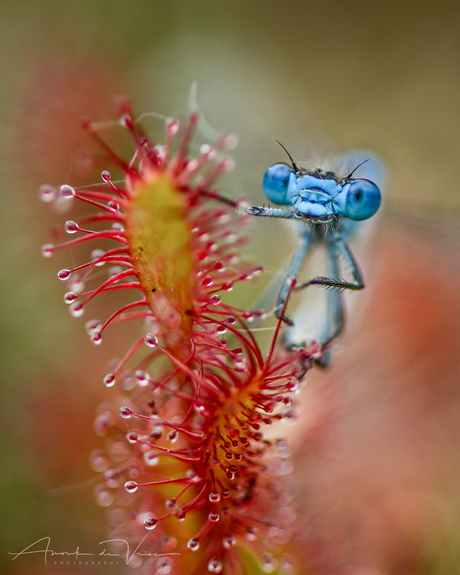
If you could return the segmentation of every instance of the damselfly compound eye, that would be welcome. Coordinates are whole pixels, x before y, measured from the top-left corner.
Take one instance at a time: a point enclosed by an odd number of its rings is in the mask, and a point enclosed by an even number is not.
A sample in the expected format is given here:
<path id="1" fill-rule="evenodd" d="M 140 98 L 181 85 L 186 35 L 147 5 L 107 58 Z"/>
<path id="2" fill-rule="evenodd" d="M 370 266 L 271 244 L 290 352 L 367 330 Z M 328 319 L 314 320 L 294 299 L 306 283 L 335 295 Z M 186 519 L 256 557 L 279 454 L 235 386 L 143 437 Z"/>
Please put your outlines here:
<path id="1" fill-rule="evenodd" d="M 381 194 L 379 188 L 372 182 L 364 180 L 358 180 L 351 183 L 346 194 L 344 209 L 344 215 L 351 219 L 359 221 L 367 219 L 373 216 L 379 209 L 381 202 Z"/>
<path id="2" fill-rule="evenodd" d="M 287 203 L 287 195 L 288 187 L 291 175 L 293 175 L 293 169 L 286 164 L 281 163 L 272 165 L 265 173 L 263 180 L 263 190 L 268 199 L 272 202 L 279 205 L 283 205 Z"/>

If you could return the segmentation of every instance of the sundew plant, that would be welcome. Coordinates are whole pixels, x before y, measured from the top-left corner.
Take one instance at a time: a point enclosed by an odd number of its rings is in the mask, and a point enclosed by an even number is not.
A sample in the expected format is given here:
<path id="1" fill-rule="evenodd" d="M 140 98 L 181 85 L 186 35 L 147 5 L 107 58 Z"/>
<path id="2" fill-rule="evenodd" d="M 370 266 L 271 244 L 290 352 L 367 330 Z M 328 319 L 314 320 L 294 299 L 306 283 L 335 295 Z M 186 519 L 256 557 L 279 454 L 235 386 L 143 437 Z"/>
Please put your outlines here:
<path id="1" fill-rule="evenodd" d="M 132 158 L 125 160 L 106 144 L 97 125 L 86 121 L 83 128 L 97 142 L 109 168 L 123 172 L 123 179 L 112 178 L 110 171 L 102 171 L 102 183 L 76 189 L 65 183 L 59 190 L 46 186 L 41 189 L 41 199 L 47 202 L 82 202 L 88 207 L 88 216 L 64 224 L 70 239 L 58 245 L 45 244 L 41 252 L 48 258 L 57 250 L 72 247 L 73 253 L 91 255 L 74 268 L 58 271 L 58 277 L 70 286 L 64 298 L 73 317 L 82 317 L 87 303 L 113 290 L 129 290 L 133 300 L 113 312 L 105 321 L 88 320 L 85 327 L 94 345 L 100 345 L 107 329 L 122 329 L 127 320 L 138 322 L 139 336 L 136 341 L 127 341 L 125 357 L 104 377 L 108 398 L 95 417 L 96 432 L 105 439 L 105 447 L 90 455 L 91 466 L 100 476 L 95 492 L 97 502 L 108 509 L 108 538 L 129 543 L 130 549 L 142 551 L 129 557 L 129 565 L 146 574 L 257 573 L 298 573 L 290 548 L 294 517 L 289 488 L 289 451 L 285 441 L 265 439 L 265 429 L 275 421 L 295 419 L 292 397 L 312 361 L 302 350 L 287 351 L 278 343 L 279 321 L 267 353 L 261 351 L 250 325 L 255 313 L 225 303 L 225 293 L 233 289 L 241 289 L 261 270 L 240 262 L 239 250 L 246 240 L 239 233 L 248 218 L 243 203 L 227 200 L 215 186 L 220 176 L 234 166 L 227 154 L 236 142 L 232 135 L 224 135 L 192 152 L 199 114 L 193 113 L 183 120 L 165 119 L 165 141 L 152 142 L 127 108 L 118 122 L 133 138 Z M 114 543 L 114 552 L 125 553 L 125 546 Z"/>

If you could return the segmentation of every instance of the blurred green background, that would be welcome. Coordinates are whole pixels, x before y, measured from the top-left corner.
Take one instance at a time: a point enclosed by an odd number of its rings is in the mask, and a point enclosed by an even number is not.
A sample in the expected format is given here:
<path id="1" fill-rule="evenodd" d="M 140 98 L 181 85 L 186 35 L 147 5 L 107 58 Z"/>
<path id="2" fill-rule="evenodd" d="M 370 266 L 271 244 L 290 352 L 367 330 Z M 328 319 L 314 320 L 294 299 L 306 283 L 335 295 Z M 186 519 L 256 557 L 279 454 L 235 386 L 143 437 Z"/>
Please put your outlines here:
<path id="1" fill-rule="evenodd" d="M 91 488 L 52 497 L 47 490 L 84 481 L 91 476 L 86 455 L 99 444 L 91 429 L 95 408 L 107 395 L 102 383 L 106 363 L 114 354 L 109 343 L 94 351 L 88 342 L 81 321 L 71 320 L 62 302 L 63 286 L 56 278 L 57 269 L 70 266 L 68 253 L 44 261 L 38 252 L 53 225 L 63 225 L 66 215 L 54 216 L 36 199 L 39 184 L 80 183 L 75 152 L 88 144 L 78 125 L 83 114 L 99 120 L 109 118 L 114 95 L 128 95 L 138 112 L 155 111 L 168 116 L 186 112 L 189 87 L 197 80 L 199 105 L 211 126 L 238 134 L 240 143 L 234 154 L 238 168 L 223 182 L 224 193 L 262 203 L 261 178 L 268 164 L 285 159 L 274 139 L 280 139 L 297 161 L 309 160 L 360 146 L 379 152 L 389 166 L 390 182 L 387 205 L 403 209 L 408 214 L 428 211 L 441 231 L 450 230 L 450 221 L 459 211 L 458 159 L 460 155 L 460 4 L 456 2 L 397 2 L 270 0 L 259 1 L 163 0 L 81 0 L 77 2 L 54 0 L 5 2 L 0 2 L 0 168 L 2 176 L 1 327 L 2 402 L 1 435 L 0 568 L 6 573 L 38 572 L 43 567 L 41 557 L 22 557 L 13 562 L 7 552 L 19 551 L 40 537 L 51 536 L 55 548 L 90 547 L 104 538 L 104 513 L 93 504 Z M 257 222 L 252 229 L 251 257 L 268 269 L 269 275 L 287 258 L 283 226 L 275 222 Z M 451 252 L 439 254 L 447 264 L 458 265 L 458 236 L 453 236 Z M 364 575 L 386 571 L 358 571 Z M 254 286 L 252 298 L 262 288 Z"/>

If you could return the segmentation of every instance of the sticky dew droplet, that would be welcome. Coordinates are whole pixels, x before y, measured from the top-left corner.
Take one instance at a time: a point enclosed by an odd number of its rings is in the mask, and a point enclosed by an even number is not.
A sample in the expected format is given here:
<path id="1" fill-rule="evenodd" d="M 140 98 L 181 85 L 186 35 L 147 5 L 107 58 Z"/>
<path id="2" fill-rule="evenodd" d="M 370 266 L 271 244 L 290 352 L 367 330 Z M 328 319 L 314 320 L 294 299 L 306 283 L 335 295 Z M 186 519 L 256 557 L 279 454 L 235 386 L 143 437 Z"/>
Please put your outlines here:
<path id="1" fill-rule="evenodd" d="M 94 492 L 94 496 L 97 504 L 102 507 L 108 507 L 113 503 L 115 498 L 112 490 L 107 488 L 105 485 L 100 484 L 95 487 Z"/>
<path id="2" fill-rule="evenodd" d="M 43 257 L 48 258 L 52 257 L 55 248 L 54 247 L 52 244 L 44 244 L 41 248 L 41 253 Z"/>
<path id="3" fill-rule="evenodd" d="M 139 386 L 144 387 L 148 386 L 151 381 L 150 375 L 144 370 L 137 370 L 135 373 L 135 377 Z"/>
<path id="4" fill-rule="evenodd" d="M 222 540 L 223 546 L 226 550 L 233 548 L 232 547 L 236 546 L 237 542 L 235 538 L 236 537 L 230 536 L 226 537 Z"/>
<path id="5" fill-rule="evenodd" d="M 72 291 L 79 294 L 83 292 L 85 286 L 84 281 L 83 282 L 80 278 L 76 278 L 70 283 L 70 287 L 71 291 Z"/>
<path id="6" fill-rule="evenodd" d="M 44 203 L 50 203 L 54 201 L 57 195 L 57 190 L 53 186 L 47 185 L 42 185 L 39 189 L 38 194 L 40 201 Z"/>
<path id="7" fill-rule="evenodd" d="M 192 552 L 198 551 L 200 546 L 199 541 L 197 538 L 193 538 L 188 541 L 187 546 Z"/>
<path id="8" fill-rule="evenodd" d="M 224 234 L 223 238 L 225 243 L 228 244 L 232 244 L 236 242 L 238 238 L 237 234 L 234 232 L 229 231 Z M 240 257 L 235 254 L 229 254 L 228 258 L 231 263 L 237 263 L 238 260 L 239 262 L 239 258 Z M 235 256 L 237 259 L 237 261 L 235 261 Z"/>
<path id="9" fill-rule="evenodd" d="M 171 443 L 175 443 L 178 439 L 179 435 L 177 431 L 175 430 L 173 430 L 168 433 L 167 438 Z"/>
<path id="10" fill-rule="evenodd" d="M 85 330 L 88 336 L 92 336 L 94 334 L 99 332 L 102 326 L 102 323 L 98 320 L 93 319 L 95 320 L 89 320 L 85 325 Z"/>
<path id="11" fill-rule="evenodd" d="M 111 200 L 107 202 L 107 204 L 108 208 L 112 209 L 112 210 L 117 212 L 121 211 L 120 206 L 116 201 L 112 200 Z"/>
<path id="12" fill-rule="evenodd" d="M 129 407 L 125 406 L 122 406 L 119 411 L 122 418 L 128 419 L 132 417 L 133 416 L 133 412 Z M 114 374 L 108 374 L 112 376 Z"/>
<path id="13" fill-rule="evenodd" d="M 158 575 L 166 575 L 170 573 L 173 567 L 173 560 L 169 557 L 162 557 L 157 561 L 156 565 L 156 569 L 155 574 Z"/>
<path id="14" fill-rule="evenodd" d="M 68 305 L 72 304 L 76 299 L 77 298 L 77 294 L 71 291 L 68 291 L 64 296 L 64 303 L 66 303 Z"/>
<path id="15" fill-rule="evenodd" d="M 162 429 L 161 425 L 159 425 L 150 433 L 150 437 L 155 440 L 159 440 L 162 436 Z"/>
<path id="16" fill-rule="evenodd" d="M 220 164 L 221 170 L 227 173 L 228 173 L 234 170 L 236 163 L 235 165 L 235 160 L 232 158 L 225 158 Z"/>
<path id="17" fill-rule="evenodd" d="M 219 513 L 218 513 L 214 511 L 210 513 L 209 512 L 208 519 L 213 523 L 215 523 L 219 521 L 220 517 Z"/>
<path id="18" fill-rule="evenodd" d="M 157 466 L 160 460 L 159 455 L 153 450 L 152 450 L 145 452 L 143 457 L 145 462 L 147 466 L 152 467 Z"/>
<path id="19" fill-rule="evenodd" d="M 216 503 L 220 501 L 220 494 L 216 492 L 211 492 L 209 495 L 209 501 L 212 503 Z"/>
<path id="20" fill-rule="evenodd" d="M 261 559 L 261 567 L 263 572 L 266 573 L 272 573 L 276 570 L 278 566 L 278 562 L 273 556 L 268 554 L 264 554 Z"/>
<path id="21" fill-rule="evenodd" d="M 186 512 L 181 509 L 177 509 L 174 514 L 175 518 L 179 521 L 184 521 L 186 516 Z"/>
<path id="22" fill-rule="evenodd" d="M 208 563 L 208 571 L 211 573 L 219 573 L 221 572 L 223 568 L 223 564 L 222 560 L 217 557 L 213 557 Z"/>
<path id="23" fill-rule="evenodd" d="M 104 257 L 105 253 L 105 251 L 100 249 L 96 249 L 91 252 L 91 261 L 94 262 Z M 100 267 L 104 265 L 106 263 L 103 261 L 98 261 L 95 265 L 96 267 Z"/>
<path id="24" fill-rule="evenodd" d="M 71 273 L 71 271 L 67 269 L 63 269 L 58 272 L 57 276 L 61 281 L 65 281 L 66 280 L 70 277 Z"/>
<path id="25" fill-rule="evenodd" d="M 72 186 L 68 185 L 61 185 L 59 191 L 59 196 L 62 198 L 73 198 L 75 195 L 75 190 Z"/>
<path id="26" fill-rule="evenodd" d="M 121 483 L 121 479 L 120 475 L 118 471 L 113 469 L 108 469 L 104 474 L 105 481 L 107 486 L 108 487 L 112 489 L 119 487 Z"/>
<path id="27" fill-rule="evenodd" d="M 238 145 L 239 143 L 239 139 L 237 135 L 232 133 L 230 133 L 225 135 L 222 139 L 223 145 L 227 150 L 235 149 Z"/>
<path id="28" fill-rule="evenodd" d="M 129 129 L 133 126 L 133 121 L 130 115 L 126 113 L 122 115 L 121 115 L 118 121 L 120 125 L 124 128 Z"/>
<path id="29" fill-rule="evenodd" d="M 130 431 L 126 436 L 127 441 L 131 444 L 134 444 L 138 442 L 139 437 L 137 433 Z"/>
<path id="30" fill-rule="evenodd" d="M 99 331 L 95 331 L 90 337 L 91 340 L 94 345 L 100 345 L 102 342 L 102 337 L 100 332 Z"/>
<path id="31" fill-rule="evenodd" d="M 138 485 L 136 482 L 132 481 L 129 481 L 124 484 L 124 486 L 125 490 L 129 493 L 135 493 L 138 489 Z"/>
<path id="32" fill-rule="evenodd" d="M 70 220 L 65 223 L 65 229 L 66 233 L 71 234 L 73 234 L 79 231 L 79 227 L 77 223 L 74 221 L 73 221 Z"/>
<path id="33" fill-rule="evenodd" d="M 166 128 L 168 135 L 172 136 L 176 135 L 179 129 L 179 125 L 180 125 L 178 120 L 174 118 L 167 118 L 166 121 Z"/>
<path id="34" fill-rule="evenodd" d="M 216 157 L 217 153 L 217 151 L 214 147 L 207 143 L 200 145 L 199 151 L 200 155 L 204 157 L 207 161 L 212 160 Z"/>
<path id="35" fill-rule="evenodd" d="M 291 556 L 287 555 L 283 555 L 278 558 L 279 560 L 279 570 L 280 574 L 285 575 L 297 575 L 299 572 L 298 566 L 296 565 L 296 561 Z"/>
<path id="36" fill-rule="evenodd" d="M 104 377 L 103 381 L 106 387 L 110 387 L 109 388 L 114 386 L 116 379 L 115 375 L 113 373 L 109 373 Z M 90 338 L 94 341 L 93 338 L 95 334 L 92 334 L 94 335 Z"/>
<path id="37" fill-rule="evenodd" d="M 130 374 L 128 374 L 124 376 L 123 377 L 120 384 L 121 388 L 126 391 L 129 391 L 135 388 L 137 384 L 137 382 L 133 376 L 132 378 Z"/>
<path id="38" fill-rule="evenodd" d="M 158 521 L 152 517 L 151 517 L 144 520 L 143 524 L 146 530 L 151 530 L 155 529 L 158 523 Z"/>
<path id="39" fill-rule="evenodd" d="M 157 345 L 158 341 L 156 336 L 152 333 L 148 333 L 144 338 L 144 341 L 147 346 L 151 348 L 155 347 Z"/>
<path id="40" fill-rule="evenodd" d="M 70 313 L 72 317 L 77 318 L 81 317 L 84 313 L 84 309 L 83 304 L 79 302 L 75 302 L 70 305 L 69 310 Z"/>
<path id="41" fill-rule="evenodd" d="M 253 541 L 257 540 L 258 533 L 258 529 L 256 527 L 252 526 L 251 526 L 247 528 L 246 539 L 249 541 Z"/>
<path id="42" fill-rule="evenodd" d="M 91 452 L 89 458 L 89 463 L 92 469 L 96 472 L 102 472 L 107 469 L 109 465 L 109 461 L 104 452 L 100 449 L 96 449 Z"/>

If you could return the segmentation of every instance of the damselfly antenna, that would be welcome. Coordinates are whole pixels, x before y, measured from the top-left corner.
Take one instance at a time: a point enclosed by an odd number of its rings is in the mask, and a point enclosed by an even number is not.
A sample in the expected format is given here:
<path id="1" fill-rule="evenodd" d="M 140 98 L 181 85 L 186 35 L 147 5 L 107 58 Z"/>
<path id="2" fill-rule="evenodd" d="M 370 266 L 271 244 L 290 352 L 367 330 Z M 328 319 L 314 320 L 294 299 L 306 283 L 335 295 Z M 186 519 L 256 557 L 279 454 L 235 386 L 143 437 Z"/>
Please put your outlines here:
<path id="1" fill-rule="evenodd" d="M 346 177 L 346 180 L 350 179 L 354 172 L 365 163 L 369 161 L 369 159 L 366 159 L 353 169 L 351 173 Z"/>
<path id="2" fill-rule="evenodd" d="M 276 140 L 278 144 L 282 147 L 288 156 L 294 169 L 296 173 L 299 172 L 299 169 L 292 158 L 290 154 L 284 146 L 282 143 L 277 140 Z"/>

